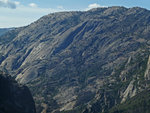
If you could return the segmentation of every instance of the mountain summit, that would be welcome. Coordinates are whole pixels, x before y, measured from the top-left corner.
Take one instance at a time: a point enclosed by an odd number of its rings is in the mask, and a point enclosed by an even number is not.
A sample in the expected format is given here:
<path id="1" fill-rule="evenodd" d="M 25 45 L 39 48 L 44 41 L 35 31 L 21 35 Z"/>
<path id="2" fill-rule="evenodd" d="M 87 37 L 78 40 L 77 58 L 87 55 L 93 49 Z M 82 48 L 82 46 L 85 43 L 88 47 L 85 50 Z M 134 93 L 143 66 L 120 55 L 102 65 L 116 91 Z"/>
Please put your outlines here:
<path id="1" fill-rule="evenodd" d="M 36 102 L 37 110 L 38 113 L 42 112 L 55 113 L 93 113 L 110 112 L 109 109 L 118 104 L 123 103 L 136 95 L 140 92 L 144 91 L 149 88 L 150 59 L 149 54 L 150 42 L 149 38 L 150 34 L 150 11 L 139 7 L 130 8 L 120 7 L 111 7 L 107 8 L 98 8 L 87 11 L 80 12 L 63 12 L 50 14 L 43 17 L 28 26 L 13 29 L 0 37 L 0 64 L 3 70 L 7 71 L 17 79 L 20 83 L 27 84 L 31 90 Z"/>

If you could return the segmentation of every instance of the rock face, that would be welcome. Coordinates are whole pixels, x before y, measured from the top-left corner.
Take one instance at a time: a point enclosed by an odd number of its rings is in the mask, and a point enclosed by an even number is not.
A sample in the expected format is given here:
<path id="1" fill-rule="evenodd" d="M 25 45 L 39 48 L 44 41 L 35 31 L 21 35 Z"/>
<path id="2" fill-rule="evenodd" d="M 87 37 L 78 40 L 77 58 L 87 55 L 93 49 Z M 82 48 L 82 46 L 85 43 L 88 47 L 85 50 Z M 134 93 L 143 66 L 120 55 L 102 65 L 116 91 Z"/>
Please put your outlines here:
<path id="1" fill-rule="evenodd" d="M 147 67 L 144 75 L 145 79 L 150 80 L 150 56 L 149 56 L 147 64 Z"/>
<path id="2" fill-rule="evenodd" d="M 36 113 L 35 109 L 35 105 L 31 94 L 28 88 L 25 86 L 17 84 L 17 82 L 13 79 L 10 77 L 8 77 L 8 76 L 1 73 L 0 74 L 0 113 Z"/>
<path id="3" fill-rule="evenodd" d="M 46 15 L 30 25 L 20 28 L 15 28 L 4 35 L 0 36 L 0 66 L 14 77 L 21 83 L 28 85 L 34 97 L 36 104 L 37 112 L 60 113 L 97 113 L 104 112 L 116 105 L 127 100 L 149 87 L 149 80 L 144 78 L 149 76 L 149 60 L 148 60 L 150 48 L 150 11 L 139 7 L 130 8 L 118 7 L 110 7 L 108 8 L 98 8 L 83 12 L 63 12 Z"/>
<path id="4" fill-rule="evenodd" d="M 134 88 L 134 84 L 132 84 L 136 81 L 131 81 L 124 93 L 123 92 L 123 97 L 121 103 L 125 102 L 126 101 L 129 96 L 130 98 L 136 95 L 136 88 Z"/>

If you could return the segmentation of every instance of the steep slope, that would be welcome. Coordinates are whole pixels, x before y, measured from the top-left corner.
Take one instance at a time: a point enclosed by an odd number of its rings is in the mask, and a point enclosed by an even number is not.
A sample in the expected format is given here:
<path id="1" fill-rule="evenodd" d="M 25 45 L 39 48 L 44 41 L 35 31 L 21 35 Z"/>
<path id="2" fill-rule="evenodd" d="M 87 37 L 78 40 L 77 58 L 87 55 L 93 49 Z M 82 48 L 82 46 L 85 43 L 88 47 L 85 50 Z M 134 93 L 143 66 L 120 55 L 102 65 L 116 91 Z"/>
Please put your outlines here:
<path id="1" fill-rule="evenodd" d="M 20 82 L 28 85 L 31 90 L 36 102 L 37 112 L 47 111 L 49 113 L 58 113 L 62 112 L 77 113 L 97 113 L 106 111 L 111 108 L 116 104 L 125 102 L 127 99 L 132 97 L 149 87 L 149 53 L 150 43 L 149 39 L 150 33 L 150 11 L 148 10 L 136 7 L 135 8 L 113 7 L 103 8 L 94 9 L 84 12 L 64 12 L 47 15 L 41 18 L 37 21 L 28 26 L 14 29 L 5 35 L 1 36 L 0 40 L 5 40 L 0 43 L 0 59 L 1 67 L 15 77 Z"/>
<path id="2" fill-rule="evenodd" d="M 4 74 L 1 71 L 0 73 L 0 113 L 36 113 L 35 108 L 35 104 L 33 100 L 32 96 L 28 88 L 22 85 L 17 84 L 17 82 L 9 76 Z"/>

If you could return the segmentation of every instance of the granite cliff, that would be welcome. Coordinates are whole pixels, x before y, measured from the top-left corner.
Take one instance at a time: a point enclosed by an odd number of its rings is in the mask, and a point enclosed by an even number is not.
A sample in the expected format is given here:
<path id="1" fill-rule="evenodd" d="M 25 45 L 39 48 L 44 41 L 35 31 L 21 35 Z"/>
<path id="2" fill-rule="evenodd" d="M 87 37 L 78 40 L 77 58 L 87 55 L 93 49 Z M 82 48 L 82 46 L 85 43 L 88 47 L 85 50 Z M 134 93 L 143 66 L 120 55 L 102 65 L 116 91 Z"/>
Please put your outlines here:
<path id="1" fill-rule="evenodd" d="M 60 113 L 95 113 L 110 112 L 109 110 L 115 106 L 122 103 L 122 104 L 142 92 L 149 88 L 150 68 L 149 58 L 150 48 L 150 11 L 139 7 L 130 8 L 120 7 L 109 7 L 107 8 L 99 8 L 80 12 L 63 12 L 50 14 L 43 17 L 31 24 L 27 26 L 19 28 L 16 28 L 8 32 L 4 35 L 0 36 L 0 62 L 1 68 L 12 75 L 19 82 L 28 85 L 34 97 L 36 104 L 37 112 Z"/>

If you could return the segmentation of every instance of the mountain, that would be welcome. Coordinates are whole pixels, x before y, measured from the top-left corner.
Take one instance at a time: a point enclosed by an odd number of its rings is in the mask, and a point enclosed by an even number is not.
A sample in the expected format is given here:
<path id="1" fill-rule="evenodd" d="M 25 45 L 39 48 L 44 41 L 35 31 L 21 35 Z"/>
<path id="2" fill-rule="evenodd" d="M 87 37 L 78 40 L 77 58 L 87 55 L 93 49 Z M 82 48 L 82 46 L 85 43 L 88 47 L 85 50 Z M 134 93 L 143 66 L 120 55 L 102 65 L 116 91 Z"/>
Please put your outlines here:
<path id="1" fill-rule="evenodd" d="M 35 108 L 35 104 L 33 100 L 32 96 L 28 88 L 25 86 L 18 84 L 14 79 L 7 75 L 1 72 L 0 73 L 0 113 L 36 113 Z"/>
<path id="2" fill-rule="evenodd" d="M 150 58 L 149 54 L 150 42 L 149 38 L 150 34 L 150 11 L 139 7 L 130 8 L 120 7 L 109 7 L 107 8 L 98 8 L 87 11 L 80 12 L 63 12 L 50 14 L 43 17 L 28 26 L 13 29 L 0 37 L 0 64 L 4 71 L 8 72 L 19 82 L 27 85 L 30 89 L 34 97 L 36 103 L 37 113 L 43 112 L 52 113 L 97 113 L 108 112 L 115 106 L 122 104 L 138 94 L 149 88 L 150 72 Z"/>
<path id="3" fill-rule="evenodd" d="M 0 36 L 6 33 L 8 31 L 12 29 L 10 28 L 0 28 Z"/>

